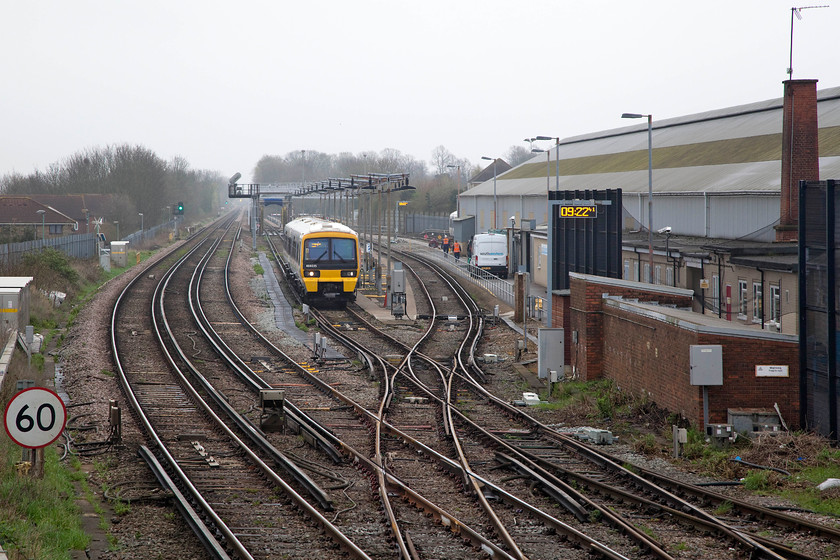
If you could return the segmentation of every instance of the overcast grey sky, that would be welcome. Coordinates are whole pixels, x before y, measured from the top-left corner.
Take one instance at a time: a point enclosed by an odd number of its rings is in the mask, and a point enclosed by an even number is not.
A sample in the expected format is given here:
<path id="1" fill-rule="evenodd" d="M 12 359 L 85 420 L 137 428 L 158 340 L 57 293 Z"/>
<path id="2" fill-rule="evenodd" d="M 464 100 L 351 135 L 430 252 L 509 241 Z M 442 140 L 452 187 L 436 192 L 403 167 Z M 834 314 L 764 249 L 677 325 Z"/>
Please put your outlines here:
<path id="1" fill-rule="evenodd" d="M 27 174 L 84 149 L 124 143 L 144 145 L 166 159 L 180 155 L 198 169 L 218 170 L 227 177 L 240 170 L 246 180 L 260 157 L 303 149 L 334 153 L 396 149 L 428 162 L 435 147 L 442 144 L 455 155 L 479 164 L 481 156 L 499 156 L 526 137 L 541 135 L 566 137 L 632 124 L 619 118 L 622 112 L 652 113 L 655 120 L 780 97 L 789 62 L 791 7 L 807 5 L 778 0 L 681 1 L 453 0 L 254 1 L 176 0 L 41 0 L 32 2 L 5 0 L 0 8 L 3 24 L 0 40 L 3 85 L 0 89 L 0 175 L 14 171 Z M 818 78 L 818 89 L 840 86 L 840 59 L 830 37 L 840 29 L 840 0 L 827 0 L 828 8 L 804 10 L 794 23 L 793 78 Z"/>

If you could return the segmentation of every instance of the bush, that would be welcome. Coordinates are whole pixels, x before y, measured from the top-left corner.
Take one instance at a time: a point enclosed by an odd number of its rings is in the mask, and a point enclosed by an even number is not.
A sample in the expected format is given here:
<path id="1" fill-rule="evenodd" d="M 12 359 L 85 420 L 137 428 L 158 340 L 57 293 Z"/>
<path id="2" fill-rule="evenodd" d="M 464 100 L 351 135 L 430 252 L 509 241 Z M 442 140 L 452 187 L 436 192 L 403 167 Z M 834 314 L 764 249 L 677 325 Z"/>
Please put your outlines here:
<path id="1" fill-rule="evenodd" d="M 749 473 L 744 478 L 744 486 L 747 490 L 754 491 L 762 491 L 767 490 L 770 486 L 770 472 L 764 470 Z"/>
<path id="2" fill-rule="evenodd" d="M 54 249 L 48 248 L 41 251 L 25 254 L 22 260 L 22 266 L 30 275 L 39 277 L 39 285 L 44 289 L 55 289 L 65 291 L 67 286 L 74 283 L 78 280 L 78 272 L 71 266 L 69 258 L 63 253 Z"/>

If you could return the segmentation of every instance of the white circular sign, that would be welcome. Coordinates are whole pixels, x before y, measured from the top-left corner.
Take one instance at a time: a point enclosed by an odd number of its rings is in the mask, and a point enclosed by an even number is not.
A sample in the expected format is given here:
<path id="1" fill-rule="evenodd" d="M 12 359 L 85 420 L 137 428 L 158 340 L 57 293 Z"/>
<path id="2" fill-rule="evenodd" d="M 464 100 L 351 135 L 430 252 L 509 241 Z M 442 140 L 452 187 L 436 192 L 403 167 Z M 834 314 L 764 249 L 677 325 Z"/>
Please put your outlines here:
<path id="1" fill-rule="evenodd" d="M 60 397 L 53 391 L 45 388 L 33 387 L 18 392 L 9 402 L 6 408 L 4 419 L 5 430 L 13 441 L 22 447 L 31 448 L 38 448 L 50 445 L 58 438 L 65 428 L 67 417 L 66 408 Z"/>

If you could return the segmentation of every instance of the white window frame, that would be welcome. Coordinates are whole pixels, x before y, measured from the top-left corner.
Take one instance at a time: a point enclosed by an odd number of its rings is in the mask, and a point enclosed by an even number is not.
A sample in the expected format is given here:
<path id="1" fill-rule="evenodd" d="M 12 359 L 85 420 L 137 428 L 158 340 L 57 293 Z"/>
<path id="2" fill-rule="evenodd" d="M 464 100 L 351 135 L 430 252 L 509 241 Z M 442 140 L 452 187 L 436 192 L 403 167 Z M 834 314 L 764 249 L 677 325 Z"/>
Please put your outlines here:
<path id="1" fill-rule="evenodd" d="M 752 286 L 753 288 L 753 315 L 752 319 L 756 324 L 761 322 L 763 299 L 763 285 L 759 282 L 753 282 Z"/>
<path id="2" fill-rule="evenodd" d="M 671 286 L 675 286 L 674 281 L 674 271 L 672 267 L 668 266 L 666 269 L 666 285 Z"/>
<path id="3" fill-rule="evenodd" d="M 780 324 L 781 322 L 781 290 L 779 285 L 770 285 L 770 298 L 771 302 L 770 311 L 770 320 Z"/>
<path id="4" fill-rule="evenodd" d="M 739 297 L 738 310 L 738 317 L 745 320 L 747 319 L 748 303 L 748 281 L 739 279 L 738 282 L 738 293 Z"/>
<path id="5" fill-rule="evenodd" d="M 629 259 L 625 260 L 624 261 L 624 280 L 631 280 L 630 273 L 630 263 Z"/>
<path id="6" fill-rule="evenodd" d="M 713 309 L 716 314 L 720 311 L 720 280 L 718 275 L 713 275 L 711 281 L 712 284 L 711 287 L 712 294 L 711 295 Z"/>
<path id="7" fill-rule="evenodd" d="M 654 270 L 654 283 L 658 285 L 661 284 L 661 266 L 659 265 L 655 265 Z"/>

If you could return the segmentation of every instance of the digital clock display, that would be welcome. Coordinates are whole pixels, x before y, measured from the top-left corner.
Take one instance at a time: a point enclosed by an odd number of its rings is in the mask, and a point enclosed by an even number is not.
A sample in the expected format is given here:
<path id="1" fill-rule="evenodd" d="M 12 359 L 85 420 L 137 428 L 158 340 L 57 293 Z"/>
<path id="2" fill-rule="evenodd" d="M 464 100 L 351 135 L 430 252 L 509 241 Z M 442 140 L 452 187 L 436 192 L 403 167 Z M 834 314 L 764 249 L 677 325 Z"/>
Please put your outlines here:
<path id="1" fill-rule="evenodd" d="M 597 206 L 593 204 L 585 204 L 583 205 L 563 205 L 559 206 L 560 218 L 595 218 L 597 215 Z"/>

